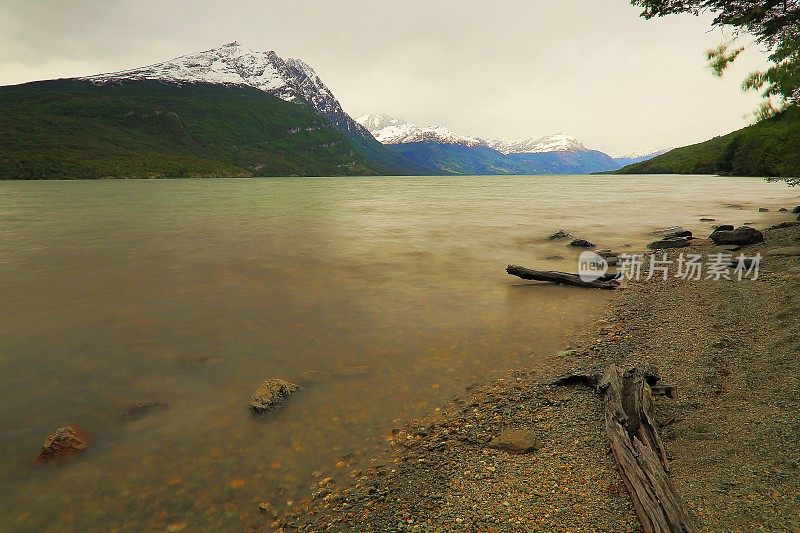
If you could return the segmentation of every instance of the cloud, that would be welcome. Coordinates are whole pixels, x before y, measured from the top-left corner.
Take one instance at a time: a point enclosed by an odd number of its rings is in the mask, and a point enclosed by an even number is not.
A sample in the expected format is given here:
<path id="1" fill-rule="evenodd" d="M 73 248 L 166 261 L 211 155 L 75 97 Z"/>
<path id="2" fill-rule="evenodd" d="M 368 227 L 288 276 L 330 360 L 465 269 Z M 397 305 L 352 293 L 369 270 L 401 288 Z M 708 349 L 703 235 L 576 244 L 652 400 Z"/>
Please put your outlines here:
<path id="1" fill-rule="evenodd" d="M 695 142 L 745 126 L 743 116 L 756 108 L 757 95 L 740 93 L 739 83 L 747 71 L 764 66 L 764 54 L 751 49 L 722 81 L 709 75 L 702 53 L 725 39 L 719 32 L 708 32 L 710 18 L 680 16 L 645 22 L 626 0 L 511 0 L 490 3 L 471 0 L 406 1 L 370 0 L 269 0 L 229 2 L 209 1 L 123 1 L 5 0 L 0 7 L 0 84 L 112 71 L 139 66 L 238 40 L 257 50 L 275 49 L 283 57 L 300 57 L 313 66 L 353 116 L 373 111 L 396 114 L 424 124 L 440 123 L 461 132 L 489 137 L 532 137 L 563 130 L 578 136 L 586 145 L 614 153 L 645 146 L 673 146 Z"/>

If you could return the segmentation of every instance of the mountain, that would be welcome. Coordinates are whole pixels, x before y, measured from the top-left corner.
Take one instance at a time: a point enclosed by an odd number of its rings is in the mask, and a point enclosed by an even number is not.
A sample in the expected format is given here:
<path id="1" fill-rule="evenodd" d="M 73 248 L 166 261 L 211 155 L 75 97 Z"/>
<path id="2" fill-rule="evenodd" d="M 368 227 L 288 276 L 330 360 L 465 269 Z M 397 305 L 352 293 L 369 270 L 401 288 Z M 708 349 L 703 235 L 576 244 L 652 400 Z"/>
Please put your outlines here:
<path id="1" fill-rule="evenodd" d="M 630 165 L 620 169 L 617 173 L 630 174 L 711 174 L 745 176 L 794 177 L 800 176 L 800 109 L 793 107 L 776 116 L 734 132 L 697 144 L 671 150 L 650 160 Z"/>
<path id="2" fill-rule="evenodd" d="M 574 152 L 587 150 L 576 138 L 562 132 L 545 136 L 540 138 L 511 140 L 499 139 L 489 139 L 486 141 L 488 145 L 505 154 L 512 154 L 562 152 Z"/>
<path id="3" fill-rule="evenodd" d="M 425 171 L 376 141 L 369 132 L 344 111 L 336 98 L 308 64 L 296 59 L 282 60 L 275 52 L 255 52 L 236 42 L 213 49 L 140 68 L 65 80 L 53 80 L 0 88 L 0 179 L 135 177 L 415 174 Z"/>
<path id="4" fill-rule="evenodd" d="M 507 140 L 466 136 L 452 131 L 443 126 L 420 126 L 386 114 L 374 115 L 370 114 L 359 117 L 355 120 L 368 129 L 375 138 L 406 158 L 423 167 L 430 173 L 459 174 L 575 174 L 614 170 L 621 166 L 603 152 L 588 149 L 574 137 L 565 133 L 558 133 L 538 138 Z"/>
<path id="5" fill-rule="evenodd" d="M 673 149 L 671 148 L 656 149 L 650 148 L 633 151 L 614 158 L 614 161 L 621 167 L 640 162 L 646 161 L 652 159 Z"/>

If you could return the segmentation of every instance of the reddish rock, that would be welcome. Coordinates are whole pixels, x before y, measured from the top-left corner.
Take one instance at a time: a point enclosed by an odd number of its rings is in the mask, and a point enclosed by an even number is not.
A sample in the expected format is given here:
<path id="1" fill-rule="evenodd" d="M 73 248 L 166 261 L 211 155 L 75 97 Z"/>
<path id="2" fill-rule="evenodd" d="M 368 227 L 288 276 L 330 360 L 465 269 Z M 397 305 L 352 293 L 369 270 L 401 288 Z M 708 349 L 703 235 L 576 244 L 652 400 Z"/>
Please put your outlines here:
<path id="1" fill-rule="evenodd" d="M 74 426 L 65 426 L 59 428 L 45 439 L 42 449 L 35 459 L 36 462 L 45 462 L 57 458 L 62 458 L 70 456 L 85 449 L 88 444 L 88 437 L 82 430 Z"/>

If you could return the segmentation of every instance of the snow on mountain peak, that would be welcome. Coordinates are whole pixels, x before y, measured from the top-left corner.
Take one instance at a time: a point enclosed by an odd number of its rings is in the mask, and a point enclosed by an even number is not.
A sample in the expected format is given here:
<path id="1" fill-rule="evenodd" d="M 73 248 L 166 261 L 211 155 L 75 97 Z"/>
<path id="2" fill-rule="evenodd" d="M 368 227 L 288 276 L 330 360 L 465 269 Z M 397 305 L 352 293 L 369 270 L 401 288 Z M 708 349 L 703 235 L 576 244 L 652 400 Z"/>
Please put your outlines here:
<path id="1" fill-rule="evenodd" d="M 175 83 L 204 83 L 253 87 L 289 102 L 299 99 L 307 102 L 318 112 L 328 118 L 341 129 L 366 135 L 366 130 L 357 125 L 344 111 L 336 98 L 311 67 L 301 60 L 291 58 L 284 60 L 273 51 L 253 51 L 239 42 L 235 41 L 213 49 L 178 57 L 171 60 L 139 68 L 80 78 L 98 84 L 116 83 L 125 81 L 154 80 Z"/>
<path id="2" fill-rule="evenodd" d="M 484 139 L 473 136 L 465 136 L 454 132 L 443 126 L 421 126 L 409 123 L 400 118 L 384 114 L 368 114 L 358 117 L 356 121 L 370 131 L 377 140 L 384 144 L 401 144 L 417 142 L 438 142 L 444 144 L 458 144 L 471 147 L 478 146 L 488 146 L 506 155 L 516 153 L 535 153 L 577 151 L 587 150 L 575 137 L 562 132 L 539 138 L 511 140 L 503 139 Z"/>
<path id="3" fill-rule="evenodd" d="M 664 148 L 658 149 L 650 147 L 636 150 L 622 155 L 617 156 L 618 159 L 632 159 L 641 158 L 645 157 L 650 158 L 663 154 L 671 150 L 673 148 Z"/>
<path id="4" fill-rule="evenodd" d="M 370 131 L 377 140 L 383 144 L 402 144 L 418 142 L 432 142 L 444 144 L 458 144 L 471 147 L 485 145 L 485 141 L 477 137 L 465 136 L 454 132 L 443 126 L 421 126 L 407 122 L 403 119 L 384 114 L 367 114 L 359 117 L 355 120 Z"/>
<path id="5" fill-rule="evenodd" d="M 586 149 L 576 138 L 563 132 L 560 132 L 539 138 L 519 139 L 515 140 L 497 139 L 488 139 L 487 144 L 498 151 L 506 155 L 516 153 L 535 153 L 585 151 Z"/>
<path id="6" fill-rule="evenodd" d="M 401 126 L 408 123 L 405 119 L 381 113 L 382 114 L 367 114 L 357 117 L 355 120 L 370 131 L 376 131 L 381 130 L 389 126 Z"/>

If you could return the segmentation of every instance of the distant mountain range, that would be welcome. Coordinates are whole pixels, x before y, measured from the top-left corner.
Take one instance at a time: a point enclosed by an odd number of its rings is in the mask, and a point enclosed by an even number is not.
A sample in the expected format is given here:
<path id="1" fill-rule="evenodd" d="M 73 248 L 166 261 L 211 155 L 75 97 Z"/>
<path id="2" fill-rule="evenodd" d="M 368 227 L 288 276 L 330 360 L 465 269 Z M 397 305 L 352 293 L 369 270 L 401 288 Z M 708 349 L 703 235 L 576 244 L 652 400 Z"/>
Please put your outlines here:
<path id="1" fill-rule="evenodd" d="M 628 162 L 645 160 L 651 153 L 616 160 L 600 151 L 587 149 L 575 138 L 562 133 L 534 139 L 509 140 L 472 137 L 457 134 L 441 126 L 424 128 L 387 115 L 366 115 L 354 121 L 311 67 L 299 59 L 283 59 L 274 52 L 254 52 L 236 41 L 220 47 L 144 67 L 105 74 L 0 87 L 0 179 L 40 179 L 316 175 L 531 174 L 581 173 L 614 170 Z"/>
<path id="2" fill-rule="evenodd" d="M 356 121 L 369 130 L 376 139 L 393 150 L 433 173 L 454 174 L 577 174 L 615 170 L 634 162 L 642 161 L 661 154 L 667 150 L 655 150 L 614 158 L 600 151 L 588 149 L 577 138 L 562 132 L 541 137 L 511 140 L 462 135 L 442 126 L 421 126 L 387 114 L 369 114 L 358 117 Z"/>

